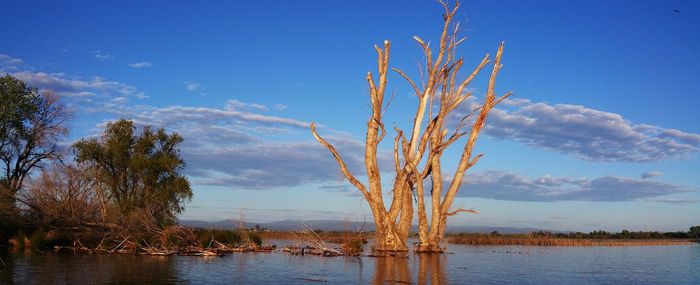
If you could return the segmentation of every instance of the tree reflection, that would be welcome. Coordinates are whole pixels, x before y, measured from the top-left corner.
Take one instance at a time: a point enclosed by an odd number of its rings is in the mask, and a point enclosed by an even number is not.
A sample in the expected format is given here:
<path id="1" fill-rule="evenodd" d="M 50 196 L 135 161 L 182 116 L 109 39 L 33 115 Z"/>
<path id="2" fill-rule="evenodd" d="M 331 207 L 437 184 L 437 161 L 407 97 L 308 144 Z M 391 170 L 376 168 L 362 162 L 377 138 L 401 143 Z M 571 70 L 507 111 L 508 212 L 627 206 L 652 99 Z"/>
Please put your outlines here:
<path id="1" fill-rule="evenodd" d="M 447 259 L 446 255 L 442 254 L 417 254 L 419 264 L 418 269 L 418 284 L 448 284 L 447 276 L 446 276 L 444 268 L 446 267 L 447 263 Z"/>
<path id="2" fill-rule="evenodd" d="M 0 248 L 0 284 L 14 284 L 13 274 L 14 266 L 14 259 L 10 258 L 6 248 Z"/>
<path id="3" fill-rule="evenodd" d="M 411 276 L 409 268 L 409 258 L 403 257 L 378 257 L 375 261 L 376 267 L 373 284 L 412 284 L 411 280 Z"/>
<path id="4" fill-rule="evenodd" d="M 376 258 L 375 265 L 376 266 L 374 275 L 373 284 L 414 284 L 413 275 L 409 266 L 412 261 L 418 263 L 417 270 L 417 284 L 449 284 L 444 269 L 447 264 L 445 254 L 416 254 L 409 258 L 405 257 L 380 257 Z"/>
<path id="5" fill-rule="evenodd" d="M 178 280 L 178 274 L 172 257 L 159 257 L 128 255 L 77 255 L 49 252 L 42 254 L 38 253 L 26 254 L 19 253 L 8 257 L 4 262 L 9 264 L 8 269 L 0 269 L 0 283 L 11 281 L 7 284 L 19 283 L 48 284 L 60 283 L 73 284 L 93 284 L 97 283 L 128 284 L 151 284 L 161 282 L 174 282 Z"/>

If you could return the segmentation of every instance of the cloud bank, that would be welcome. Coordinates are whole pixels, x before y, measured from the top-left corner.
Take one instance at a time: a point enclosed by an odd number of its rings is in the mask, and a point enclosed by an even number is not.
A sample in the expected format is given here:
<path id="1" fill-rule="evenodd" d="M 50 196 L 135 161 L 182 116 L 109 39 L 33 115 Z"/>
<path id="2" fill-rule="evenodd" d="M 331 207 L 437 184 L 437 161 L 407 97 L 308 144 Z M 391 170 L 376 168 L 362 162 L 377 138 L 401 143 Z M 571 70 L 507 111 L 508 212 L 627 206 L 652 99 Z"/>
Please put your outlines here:
<path id="1" fill-rule="evenodd" d="M 64 74 L 60 73 L 52 73 L 25 71 L 20 71 L 11 74 L 14 76 L 45 92 L 51 92 L 63 97 L 89 97 L 99 95 L 114 96 L 132 96 L 138 98 L 147 97 L 135 87 L 130 85 L 115 81 L 111 81 L 101 77 L 95 77 L 88 79 L 71 78 Z"/>
<path id="2" fill-rule="evenodd" d="M 263 189 L 274 187 L 290 187 L 316 182 L 344 181 L 332 156 L 308 134 L 308 122 L 273 114 L 287 108 L 279 104 L 270 106 L 231 99 L 221 107 L 159 106 L 130 105 L 130 98 L 146 98 L 144 94 L 131 85 L 98 77 L 88 79 L 72 77 L 61 73 L 50 73 L 21 70 L 24 61 L 0 53 L 0 71 L 7 72 L 42 90 L 53 92 L 74 101 L 94 100 L 82 107 L 82 111 L 100 113 L 134 120 L 137 124 L 163 127 L 170 132 L 179 132 L 185 139 L 182 148 L 183 157 L 187 163 L 186 171 L 195 184 L 225 186 L 234 188 Z M 530 146 L 556 151 L 592 161 L 644 162 L 687 157 L 700 151 L 700 135 L 655 126 L 632 123 L 618 114 L 601 111 L 576 105 L 536 103 L 521 99 L 507 101 L 490 115 L 485 134 L 495 138 L 518 141 Z M 532 179 L 515 173 L 497 171 L 469 174 L 459 196 L 519 201 L 628 201 L 641 199 L 669 203 L 688 203 L 688 200 L 666 198 L 665 195 L 694 191 L 684 187 L 648 179 L 660 176 L 661 172 L 653 171 L 642 174 L 642 179 L 616 176 L 607 176 L 594 179 L 545 176 Z M 363 141 L 334 132 L 321 126 L 320 130 L 336 147 L 354 174 L 361 177 L 364 173 Z M 384 170 L 392 169 L 391 155 L 381 152 L 379 158 Z M 185 90 L 197 91 L 202 88 L 197 82 L 186 81 Z M 342 186 L 335 191 L 352 195 L 352 189 Z M 462 108 L 463 114 L 475 106 L 473 101 Z"/>
<path id="3" fill-rule="evenodd" d="M 151 125 L 164 127 L 168 132 L 177 132 L 185 138 L 182 148 L 183 157 L 187 163 L 186 173 L 192 176 L 194 184 L 225 186 L 236 188 L 259 189 L 296 186 L 306 183 L 343 179 L 335 161 L 327 150 L 311 138 L 307 122 L 284 117 L 262 114 L 251 111 L 269 110 L 268 106 L 231 100 L 222 108 L 172 106 L 160 108 L 145 106 L 113 106 L 95 111 L 111 113 L 117 116 L 134 120 L 139 125 Z M 358 140 L 345 138 L 340 139 L 331 135 L 326 138 L 332 142 L 344 158 L 350 169 L 358 176 L 364 174 L 364 164 L 363 160 L 364 144 Z M 380 157 L 383 164 L 390 165 L 390 156 L 383 153 Z M 296 140 L 287 138 L 298 136 L 302 138 Z"/>
<path id="4" fill-rule="evenodd" d="M 578 105 L 537 103 L 522 99 L 507 101 L 490 113 L 485 129 L 485 134 L 493 138 L 517 141 L 532 147 L 555 151 L 590 161 L 607 162 L 648 162 L 669 159 L 687 159 L 700 151 L 700 134 L 687 133 L 674 129 L 668 129 L 652 125 L 632 123 L 619 114 L 597 110 Z M 463 106 L 453 118 L 455 120 L 470 112 L 477 104 L 472 100 Z"/>
<path id="5" fill-rule="evenodd" d="M 459 193 L 460 197 L 476 197 L 500 200 L 549 202 L 562 201 L 605 201 L 610 202 L 635 200 L 662 196 L 679 193 L 694 192 L 692 189 L 672 184 L 650 180 L 615 176 L 606 176 L 594 179 L 555 177 L 547 175 L 536 178 L 531 178 L 510 172 L 496 171 L 488 171 L 479 173 L 472 173 L 465 178 Z"/>

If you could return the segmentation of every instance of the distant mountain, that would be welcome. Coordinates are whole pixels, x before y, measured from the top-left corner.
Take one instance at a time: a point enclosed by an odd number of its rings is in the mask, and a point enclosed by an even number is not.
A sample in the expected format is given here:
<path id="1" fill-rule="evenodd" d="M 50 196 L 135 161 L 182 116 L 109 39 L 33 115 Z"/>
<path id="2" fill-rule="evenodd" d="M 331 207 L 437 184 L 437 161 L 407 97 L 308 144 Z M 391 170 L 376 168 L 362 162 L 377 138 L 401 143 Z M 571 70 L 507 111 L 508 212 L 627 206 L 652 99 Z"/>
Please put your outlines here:
<path id="1" fill-rule="evenodd" d="M 244 224 L 248 228 L 252 228 L 257 224 L 261 227 L 276 231 L 293 231 L 308 228 L 315 230 L 332 231 L 341 231 L 348 230 L 355 231 L 359 230 L 368 231 L 374 231 L 375 227 L 373 222 L 352 222 L 336 220 L 311 220 L 307 221 L 301 220 L 285 220 L 265 223 L 254 223 L 248 222 Z M 495 231 L 502 233 L 525 233 L 544 230 L 544 231 L 559 232 L 559 231 L 536 228 L 496 227 L 481 226 L 448 226 L 447 233 L 467 232 L 478 233 L 489 233 Z M 213 221 L 181 220 L 180 223 L 187 226 L 203 228 L 209 228 L 228 229 L 237 228 L 240 223 L 238 220 L 230 219 L 225 220 Z M 413 231 L 417 231 L 417 226 L 413 225 Z"/>
<path id="2" fill-rule="evenodd" d="M 186 226 L 199 228 L 218 229 L 230 229 L 239 227 L 241 221 L 232 219 L 225 219 L 227 220 L 214 221 L 210 221 L 188 220 L 180 220 L 180 224 Z M 253 227 L 248 223 L 245 224 L 247 228 Z"/>

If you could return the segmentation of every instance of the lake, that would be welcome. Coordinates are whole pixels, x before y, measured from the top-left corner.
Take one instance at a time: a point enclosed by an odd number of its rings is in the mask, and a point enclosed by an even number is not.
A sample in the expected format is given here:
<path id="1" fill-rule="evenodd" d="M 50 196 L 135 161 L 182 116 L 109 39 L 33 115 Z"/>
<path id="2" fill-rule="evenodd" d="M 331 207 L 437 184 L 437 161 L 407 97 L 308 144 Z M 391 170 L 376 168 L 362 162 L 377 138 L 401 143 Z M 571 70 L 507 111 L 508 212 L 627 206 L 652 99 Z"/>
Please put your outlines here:
<path id="1" fill-rule="evenodd" d="M 407 258 L 289 256 L 282 253 L 236 253 L 220 257 L 169 256 L 164 257 L 126 255 L 91 255 L 47 252 L 43 254 L 37 252 L 20 254 L 4 252 L 0 254 L 5 264 L 0 263 L 0 283 L 13 284 L 127 284 L 131 283 L 152 284 L 172 283 L 191 284 L 380 284 L 621 284 L 700 284 L 700 245 L 666 246 L 584 247 L 465 246 L 461 245 L 450 245 L 451 254 L 439 255 L 411 255 Z"/>

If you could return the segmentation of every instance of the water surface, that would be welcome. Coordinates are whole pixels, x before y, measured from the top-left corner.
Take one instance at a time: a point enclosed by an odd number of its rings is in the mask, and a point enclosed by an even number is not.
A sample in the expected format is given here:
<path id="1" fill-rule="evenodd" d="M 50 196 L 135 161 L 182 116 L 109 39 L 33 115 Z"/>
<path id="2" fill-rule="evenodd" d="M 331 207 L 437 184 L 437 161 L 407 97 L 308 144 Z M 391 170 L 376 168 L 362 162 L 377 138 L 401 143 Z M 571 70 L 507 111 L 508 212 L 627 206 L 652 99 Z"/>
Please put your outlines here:
<path id="1" fill-rule="evenodd" d="M 666 246 L 584 247 L 467 246 L 450 245 L 451 254 L 441 255 L 411 255 L 407 258 L 400 258 L 289 256 L 282 253 L 237 253 L 220 257 L 201 257 L 179 256 L 162 257 L 127 255 L 91 255 L 49 252 L 45 253 L 0 253 L 5 265 L 0 264 L 0 283 L 15 284 L 127 284 L 131 283 L 150 284 L 174 283 L 187 284 L 307 284 L 311 283 L 348 284 L 529 284 L 700 284 L 700 245 Z"/>

